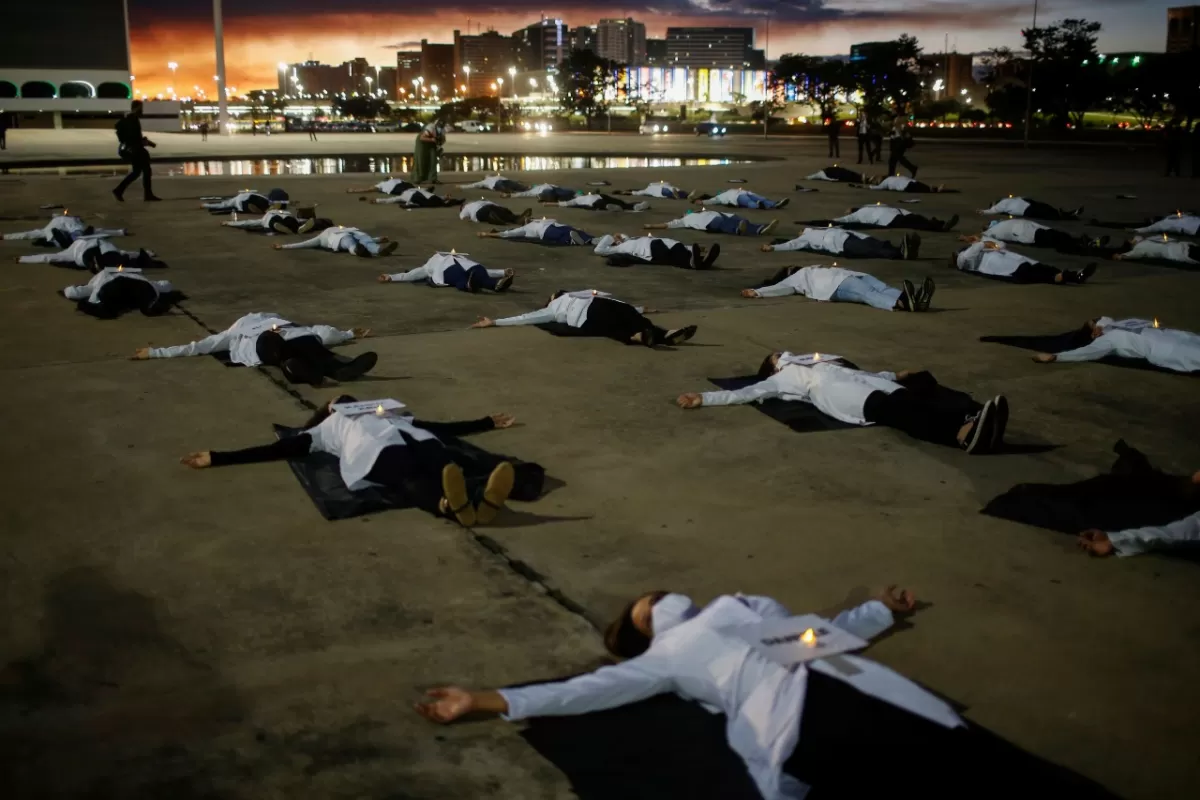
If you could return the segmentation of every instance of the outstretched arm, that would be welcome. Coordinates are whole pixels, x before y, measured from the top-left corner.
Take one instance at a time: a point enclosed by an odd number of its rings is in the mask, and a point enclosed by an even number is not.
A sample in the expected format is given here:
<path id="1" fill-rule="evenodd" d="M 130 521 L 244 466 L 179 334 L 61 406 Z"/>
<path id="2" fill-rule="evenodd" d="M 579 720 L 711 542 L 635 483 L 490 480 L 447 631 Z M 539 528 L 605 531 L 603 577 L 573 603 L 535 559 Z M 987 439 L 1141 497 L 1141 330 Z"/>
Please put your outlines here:
<path id="1" fill-rule="evenodd" d="M 515 418 L 507 414 L 501 413 L 473 420 L 449 422 L 440 422 L 417 420 L 413 420 L 413 425 L 424 429 L 438 436 L 450 436 L 459 437 L 492 430 L 511 427 L 515 422 Z"/>
<path id="2" fill-rule="evenodd" d="M 314 325 L 309 326 L 313 333 L 317 335 L 323 344 L 327 346 L 333 346 L 353 340 L 357 336 L 357 331 L 353 329 L 341 330 L 329 325 Z"/>
<path id="3" fill-rule="evenodd" d="M 381 275 L 380 282 L 419 282 L 428 279 L 430 272 L 429 268 L 423 266 L 404 272 Z"/>
<path id="4" fill-rule="evenodd" d="M 73 258 L 65 256 L 63 252 L 57 253 L 45 253 L 20 256 L 15 259 L 16 263 L 37 264 L 51 264 L 74 263 Z"/>
<path id="5" fill-rule="evenodd" d="M 555 321 L 555 313 L 552 309 L 544 307 L 524 314 L 512 317 L 494 320 L 492 324 L 496 326 L 511 326 L 536 325 Z"/>
<path id="6" fill-rule="evenodd" d="M 745 290 L 753 294 L 747 295 L 743 291 L 743 296 L 766 298 L 767 297 L 775 297 L 786 296 L 799 293 L 798 290 L 785 279 L 785 280 L 770 286 L 761 287 L 757 289 Z"/>
<path id="7" fill-rule="evenodd" d="M 80 300 L 88 298 L 91 294 L 92 290 L 89 285 L 75 285 L 66 287 L 62 291 L 63 296 L 70 300 Z"/>
<path id="8" fill-rule="evenodd" d="M 322 247 L 322 237 L 319 235 L 308 240 L 300 242 L 285 244 L 279 244 L 275 245 L 276 249 L 288 250 L 299 249 L 310 249 Z"/>
<path id="9" fill-rule="evenodd" d="M 138 351 L 137 358 L 166 358 L 205 355 L 228 349 L 233 336 L 227 331 L 223 331 L 185 345 L 157 348 L 148 348 Z"/>
<path id="10" fill-rule="evenodd" d="M 695 408 L 703 406 L 716 406 L 745 404 L 779 396 L 781 392 L 776 377 L 772 377 L 735 391 L 722 391 L 686 394 L 679 397 L 676 403 L 683 408 Z"/>
<path id="11" fill-rule="evenodd" d="M 221 225 L 224 226 L 242 229 L 262 228 L 263 224 L 261 219 L 248 219 L 246 220 L 233 220 L 221 222 Z"/>
<path id="12" fill-rule="evenodd" d="M 1116 349 L 1114 341 L 1111 337 L 1102 335 L 1094 339 L 1083 347 L 1063 352 L 1056 355 L 1054 360 L 1064 362 L 1096 361 L 1114 353 Z"/>
<path id="13" fill-rule="evenodd" d="M 223 466 L 263 462 L 303 457 L 311 452 L 312 438 L 308 432 L 282 438 L 271 444 L 251 447 L 233 451 L 203 451 L 190 454 L 181 459 L 182 463 L 197 470 L 212 466 Z"/>
<path id="14" fill-rule="evenodd" d="M 1111 544 L 1111 551 L 1120 556 L 1129 556 L 1151 551 L 1193 547 L 1200 544 L 1200 511 L 1189 516 L 1163 526 L 1150 526 L 1100 535 Z M 1089 547 L 1094 552 L 1099 552 L 1099 548 Z"/>

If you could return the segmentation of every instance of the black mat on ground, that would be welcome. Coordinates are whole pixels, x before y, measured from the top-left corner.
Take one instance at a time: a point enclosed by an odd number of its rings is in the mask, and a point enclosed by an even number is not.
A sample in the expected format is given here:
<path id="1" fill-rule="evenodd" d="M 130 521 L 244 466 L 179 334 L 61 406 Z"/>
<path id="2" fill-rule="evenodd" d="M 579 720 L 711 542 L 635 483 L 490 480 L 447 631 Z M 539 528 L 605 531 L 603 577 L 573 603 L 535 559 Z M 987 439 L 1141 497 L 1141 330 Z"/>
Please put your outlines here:
<path id="1" fill-rule="evenodd" d="M 787 401 L 776 398 L 772 398 L 759 403 L 752 404 L 754 408 L 799 433 L 848 429 L 860 427 L 842 422 L 826 415 L 808 402 Z M 721 389 L 729 391 L 735 391 L 761 381 L 756 375 L 727 378 L 708 378 L 709 381 Z"/>
<path id="2" fill-rule="evenodd" d="M 1120 440 L 1113 448 L 1119 456 L 1108 473 L 1071 484 L 1019 484 L 993 499 L 980 512 L 987 515 L 1073 535 L 1089 529 L 1110 531 L 1164 524 L 1181 519 L 1200 510 L 1200 488 L 1190 483 L 1189 477 L 1171 475 L 1154 468 L 1144 454 Z"/>
<path id="3" fill-rule="evenodd" d="M 289 466 L 322 515 L 328 520 L 339 520 L 387 510 L 413 507 L 414 503 L 405 491 L 388 487 L 372 487 L 358 491 L 348 490 L 340 475 L 338 458 L 330 454 L 316 453 L 301 459 L 288 460 Z M 479 497 L 493 467 L 500 461 L 508 460 L 515 466 L 516 480 L 510 499 L 522 502 L 533 502 L 542 494 L 546 471 L 540 465 L 485 451 L 465 441 L 452 437 L 439 437 L 466 475 L 469 493 L 472 498 Z M 275 424 L 273 428 L 278 439 L 302 433 L 302 429 Z"/>
<path id="4" fill-rule="evenodd" d="M 1085 346 L 1091 341 L 1090 329 L 1085 325 L 1078 329 L 1059 334 L 982 336 L 978 341 L 986 343 L 995 343 L 1032 351 L 1057 354 Z M 1195 375 L 1200 373 L 1181 373 L 1159 367 L 1141 359 L 1130 359 L 1114 356 L 1108 356 L 1096 362 L 1129 368 L 1160 372 L 1171 374 L 1191 374 Z"/>
<path id="5" fill-rule="evenodd" d="M 573 327 L 565 323 L 553 322 L 535 325 L 535 327 L 556 336 L 563 337 L 586 337 L 597 338 L 592 334 L 586 333 L 579 328 Z"/>

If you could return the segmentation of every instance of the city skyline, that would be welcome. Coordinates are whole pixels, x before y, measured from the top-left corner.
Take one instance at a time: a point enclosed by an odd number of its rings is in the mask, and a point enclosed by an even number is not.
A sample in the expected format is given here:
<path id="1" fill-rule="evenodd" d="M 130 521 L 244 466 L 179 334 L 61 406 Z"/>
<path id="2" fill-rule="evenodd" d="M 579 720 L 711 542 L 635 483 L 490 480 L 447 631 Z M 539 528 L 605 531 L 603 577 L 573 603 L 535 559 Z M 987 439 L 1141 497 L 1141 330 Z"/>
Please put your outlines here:
<path id="1" fill-rule="evenodd" d="M 945 0 L 914 8 L 903 0 L 657 0 L 639 10 L 616 11 L 585 0 L 570 0 L 551 5 L 513 2 L 497 13 L 493 0 L 451 0 L 434 12 L 401 8 L 392 0 L 348 0 L 334 5 L 325 0 L 263 0 L 249 10 L 225 8 L 227 85 L 242 90 L 275 86 L 280 62 L 293 63 L 311 59 L 336 65 L 363 56 L 373 65 L 394 66 L 396 50 L 418 48 L 422 37 L 434 42 L 452 42 L 453 30 L 494 29 L 505 35 L 545 17 L 564 19 L 571 27 L 594 24 L 601 18 L 630 16 L 646 24 L 648 37 L 661 38 L 668 26 L 754 26 L 759 48 L 767 47 L 769 59 L 790 51 L 825 56 L 848 53 L 850 44 L 910 34 L 917 36 L 928 52 L 940 52 L 948 34 L 951 50 L 973 52 L 997 46 L 1020 47 L 1020 30 L 1032 22 L 1033 0 Z M 210 0 L 129 0 L 130 32 L 136 92 L 155 95 L 170 86 L 181 96 L 194 94 L 196 85 L 212 94 L 214 61 Z M 1169 0 L 1040 0 L 1039 25 L 1078 16 L 1104 23 L 1099 46 L 1117 52 L 1130 50 L 1161 51 L 1165 42 L 1166 8 L 1180 4 Z M 174 76 L 167 62 L 179 65 Z M 767 10 L 771 11 L 768 43 Z"/>

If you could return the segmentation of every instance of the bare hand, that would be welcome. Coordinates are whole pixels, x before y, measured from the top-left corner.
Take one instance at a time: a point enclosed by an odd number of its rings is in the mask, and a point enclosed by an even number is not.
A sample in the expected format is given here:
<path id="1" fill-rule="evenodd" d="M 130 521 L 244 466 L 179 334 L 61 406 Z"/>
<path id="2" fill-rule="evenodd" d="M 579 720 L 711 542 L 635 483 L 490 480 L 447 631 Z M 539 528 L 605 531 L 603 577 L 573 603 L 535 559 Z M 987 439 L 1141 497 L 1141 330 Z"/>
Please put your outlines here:
<path id="1" fill-rule="evenodd" d="M 684 409 L 693 409 L 702 406 L 702 396 L 697 393 L 686 393 L 679 396 L 676 401 L 679 406 Z"/>
<path id="2" fill-rule="evenodd" d="M 369 337 L 371 334 L 371 329 L 367 328 L 351 328 L 352 332 L 356 339 L 363 339 Z"/>
<path id="3" fill-rule="evenodd" d="M 1056 355 L 1047 353 L 1039 353 L 1033 356 L 1033 361 L 1039 363 L 1051 363 L 1056 361 Z"/>
<path id="4" fill-rule="evenodd" d="M 378 282 L 384 283 L 391 282 L 390 275 L 386 274 L 381 274 L 377 277 Z"/>
<path id="5" fill-rule="evenodd" d="M 480 317 L 477 322 L 471 325 L 470 328 L 476 328 L 481 329 L 495 326 L 494 320 L 486 317 Z"/>
<path id="6" fill-rule="evenodd" d="M 490 416 L 496 429 L 502 429 L 512 427 L 516 421 L 514 416 L 504 413 L 498 413 Z"/>
<path id="7" fill-rule="evenodd" d="M 194 469 L 200 469 L 212 467 L 210 451 L 202 451 L 188 454 L 180 459 L 180 463 Z"/>
<path id="8" fill-rule="evenodd" d="M 486 231 L 481 231 L 476 234 L 478 238 L 486 238 L 490 237 L 493 233 Z"/>
<path id="9" fill-rule="evenodd" d="M 1097 529 L 1090 529 L 1081 533 L 1077 541 L 1078 546 L 1093 555 L 1102 557 L 1112 555 L 1114 548 L 1107 534 Z"/>
<path id="10" fill-rule="evenodd" d="M 278 243 L 273 245 L 273 249 L 278 250 L 279 250 L 283 249 L 283 245 Z"/>
<path id="11" fill-rule="evenodd" d="M 449 723 L 471 712 L 474 708 L 473 699 L 471 692 L 456 686 L 430 688 L 426 693 L 427 700 L 414 706 L 415 710 L 422 716 L 431 721 L 443 724 Z"/>
<path id="12" fill-rule="evenodd" d="M 770 252 L 773 250 L 773 246 L 769 244 L 763 244 L 759 249 L 763 252 Z"/>
<path id="13" fill-rule="evenodd" d="M 150 357 L 150 347 L 144 347 L 136 349 L 131 360 L 148 360 Z"/>
<path id="14" fill-rule="evenodd" d="M 515 271 L 511 268 L 506 268 L 504 271 L 504 275 L 507 277 L 511 277 L 515 276 Z"/>
<path id="15" fill-rule="evenodd" d="M 741 296 L 745 298 L 754 299 L 761 297 L 756 290 L 752 289 L 745 289 L 741 291 Z"/>
<path id="16" fill-rule="evenodd" d="M 890 585 L 878 595 L 877 599 L 884 603 L 894 614 L 908 614 L 915 610 L 916 606 L 915 596 L 910 590 L 898 589 L 897 585 Z"/>
<path id="17" fill-rule="evenodd" d="M 13 258 L 13 262 L 16 263 L 20 263 L 20 256 L 17 256 Z"/>

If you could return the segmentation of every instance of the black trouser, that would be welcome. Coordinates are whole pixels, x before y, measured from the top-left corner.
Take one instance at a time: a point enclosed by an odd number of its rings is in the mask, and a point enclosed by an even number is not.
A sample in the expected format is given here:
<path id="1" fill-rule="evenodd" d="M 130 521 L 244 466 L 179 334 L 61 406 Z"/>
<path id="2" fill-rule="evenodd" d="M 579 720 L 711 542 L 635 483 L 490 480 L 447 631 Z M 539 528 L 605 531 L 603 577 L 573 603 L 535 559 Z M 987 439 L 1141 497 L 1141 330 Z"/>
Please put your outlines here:
<path id="1" fill-rule="evenodd" d="M 272 227 L 276 224 L 282 224 L 293 233 L 298 233 L 301 222 L 297 217 L 281 215 L 273 215 L 269 218 L 269 222 Z"/>
<path id="2" fill-rule="evenodd" d="M 1063 271 L 1059 269 L 1043 263 L 1024 262 L 1006 279 L 1012 282 L 1024 284 L 1043 283 L 1057 283 L 1056 278 Z"/>
<path id="3" fill-rule="evenodd" d="M 408 205 L 419 207 L 429 207 L 436 208 L 461 205 L 463 201 L 458 199 L 453 199 L 445 198 L 435 195 L 427 197 L 419 193 L 415 193 L 408 201 Z"/>
<path id="4" fill-rule="evenodd" d="M 861 183 L 865 183 L 865 176 L 861 173 L 837 166 L 832 166 L 824 169 L 823 171 L 827 177 L 842 182 Z"/>
<path id="5" fill-rule="evenodd" d="M 912 382 L 906 381 L 906 388 L 899 389 L 889 394 L 881 391 L 871 392 L 864 404 L 863 417 L 869 422 L 897 429 L 916 439 L 949 446 L 958 446 L 957 434 L 969 417 L 982 407 L 963 393 L 954 392 L 946 399 L 936 390 L 936 381 L 927 373 L 923 373 L 926 377 Z"/>
<path id="6" fill-rule="evenodd" d="M 864 151 L 870 164 L 874 164 L 874 152 L 871 140 L 868 134 L 860 133 L 857 134 L 858 152 L 858 158 L 857 163 L 863 163 Z"/>
<path id="7" fill-rule="evenodd" d="M 331 377 L 336 369 L 342 365 L 342 360 L 322 343 L 317 335 L 306 335 L 285 340 L 282 335 L 274 331 L 268 331 L 259 335 L 255 343 L 257 356 L 264 365 L 280 367 L 287 360 L 297 359 L 303 362 L 314 372 L 325 377 Z"/>
<path id="8" fill-rule="evenodd" d="M 403 490 L 416 507 L 436 515 L 440 515 L 439 504 L 443 496 L 442 483 L 442 471 L 452 460 L 444 445 L 437 439 L 418 441 L 403 435 L 406 443 L 402 445 L 390 445 L 381 450 L 372 467 L 365 477 L 368 481 L 385 486 Z"/>
<path id="9" fill-rule="evenodd" d="M 310 141 L 318 141 L 316 132 L 315 130 L 311 130 L 307 133 L 309 133 Z"/>
<path id="10" fill-rule="evenodd" d="M 934 193 L 934 188 L 928 184 L 920 181 L 913 180 L 908 184 L 904 190 L 905 193 Z"/>
<path id="11" fill-rule="evenodd" d="M 887 241 L 868 236 L 862 238 L 852 235 L 847 237 L 841 254 L 849 258 L 867 258 L 900 259 L 904 256 L 899 248 Z"/>
<path id="12" fill-rule="evenodd" d="M 478 221 L 482 223 L 498 225 L 516 224 L 522 220 L 518 215 L 506 207 L 495 205 L 488 205 L 481 209 L 477 214 Z"/>
<path id="13" fill-rule="evenodd" d="M 143 184 L 144 196 L 148 198 L 153 196 L 151 160 L 148 150 L 144 147 L 139 146 L 127 150 L 123 158 L 131 163 L 131 170 L 118 186 L 116 190 L 117 195 L 122 195 L 128 187 L 140 176 Z"/>
<path id="14" fill-rule="evenodd" d="M 1040 229 L 1035 232 L 1034 246 L 1055 249 L 1062 253 L 1073 254 L 1084 254 L 1092 251 L 1089 240 L 1085 237 L 1077 237 L 1067 232 L 1055 229 Z"/>
<path id="15" fill-rule="evenodd" d="M 836 226 L 849 230 L 866 230 L 883 228 L 892 229 L 907 229 L 940 232 L 944 231 L 946 226 L 945 221 L 916 214 L 899 215 L 886 225 L 882 226 L 866 223 L 844 222 L 830 219 L 826 220 L 811 220 L 801 223 L 813 227 Z"/>
<path id="16" fill-rule="evenodd" d="M 679 268 L 694 269 L 691 249 L 685 245 L 677 242 L 669 246 L 662 239 L 654 238 L 650 245 L 651 257 L 649 263 L 667 265 Z M 608 256 L 606 263 L 610 266 L 623 267 L 646 263 L 644 259 L 636 255 L 620 253 Z"/>
<path id="17" fill-rule="evenodd" d="M 598 297 L 593 299 L 587 310 L 587 317 L 579 329 L 583 333 L 592 336 L 605 337 L 627 344 L 654 344 L 663 340 L 667 332 L 654 324 L 629 304 L 606 298 Z M 639 333 L 643 335 L 643 342 L 633 342 L 632 337 Z"/>
<path id="18" fill-rule="evenodd" d="M 608 205 L 618 205 L 622 210 L 627 211 L 633 210 L 635 203 L 627 202 L 615 197 L 605 194 L 599 194 L 601 202 L 592 207 L 597 210 L 605 210 Z"/>
<path id="19" fill-rule="evenodd" d="M 896 174 L 898 165 L 901 165 L 908 169 L 914 177 L 918 167 L 908 160 L 905 156 L 908 146 L 902 139 L 896 138 L 891 138 L 889 148 L 889 163 L 888 170 L 890 175 Z"/>
<path id="20" fill-rule="evenodd" d="M 105 283 L 96 294 L 97 303 L 86 298 L 77 302 L 77 309 L 91 316 L 103 319 L 113 319 L 130 310 L 138 309 L 148 316 L 156 315 L 166 310 L 166 305 L 157 302 L 159 295 L 154 286 L 144 280 L 119 276 Z"/>
<path id="21" fill-rule="evenodd" d="M 1034 201 L 1028 200 L 1029 205 L 1027 209 L 1023 212 L 1022 216 L 1026 218 L 1048 220 L 1063 220 L 1074 219 L 1073 216 L 1065 214 L 1058 209 L 1048 204 L 1038 201 Z"/>
<path id="22" fill-rule="evenodd" d="M 840 145 L 839 138 L 836 134 L 828 136 L 829 144 L 829 151 L 828 153 L 829 157 L 840 157 Z"/>

